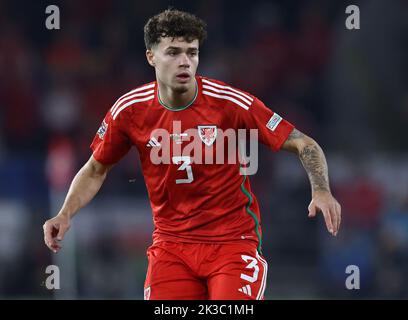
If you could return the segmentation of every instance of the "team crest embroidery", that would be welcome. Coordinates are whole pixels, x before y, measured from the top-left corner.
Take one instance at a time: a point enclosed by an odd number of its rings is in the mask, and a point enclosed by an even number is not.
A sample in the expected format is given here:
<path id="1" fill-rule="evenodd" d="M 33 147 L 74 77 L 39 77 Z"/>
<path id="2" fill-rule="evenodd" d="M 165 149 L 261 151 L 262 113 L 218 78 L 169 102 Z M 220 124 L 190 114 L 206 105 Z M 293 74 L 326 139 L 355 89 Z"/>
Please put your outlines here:
<path id="1" fill-rule="evenodd" d="M 100 127 L 97 132 L 98 135 L 101 140 L 103 140 L 105 134 L 108 128 L 108 124 L 107 124 L 104 119 Z"/>
<path id="2" fill-rule="evenodd" d="M 206 125 L 202 126 L 198 126 L 198 133 L 200 138 L 207 146 L 211 146 L 214 142 L 217 136 L 217 127 L 214 125 Z"/>

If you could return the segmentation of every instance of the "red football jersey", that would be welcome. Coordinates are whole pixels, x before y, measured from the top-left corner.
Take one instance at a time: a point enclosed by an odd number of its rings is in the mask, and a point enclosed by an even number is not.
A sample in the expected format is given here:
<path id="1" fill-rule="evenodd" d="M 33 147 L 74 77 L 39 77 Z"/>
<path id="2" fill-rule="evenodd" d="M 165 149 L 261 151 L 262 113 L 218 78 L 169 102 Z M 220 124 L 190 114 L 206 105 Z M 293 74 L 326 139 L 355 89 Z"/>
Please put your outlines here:
<path id="1" fill-rule="evenodd" d="M 240 174 L 242 166 L 238 160 L 234 163 L 229 157 L 238 153 L 236 146 L 238 140 L 223 144 L 229 139 L 222 136 L 222 132 L 237 132 L 241 129 L 257 129 L 258 139 L 273 150 L 278 151 L 293 129 L 293 125 L 269 109 L 258 99 L 250 94 L 227 85 L 219 81 L 197 76 L 196 94 L 193 102 L 183 108 L 176 110 L 168 108 L 160 101 L 157 83 L 153 82 L 139 87 L 120 97 L 108 112 L 91 145 L 95 159 L 104 164 L 112 164 L 118 162 L 134 145 L 138 150 L 152 210 L 154 223 L 153 242 L 166 241 L 199 242 L 229 242 L 244 239 L 256 242 L 260 251 L 262 243 L 261 219 L 257 201 L 251 189 L 248 177 Z M 218 162 L 218 152 L 224 164 Z"/>

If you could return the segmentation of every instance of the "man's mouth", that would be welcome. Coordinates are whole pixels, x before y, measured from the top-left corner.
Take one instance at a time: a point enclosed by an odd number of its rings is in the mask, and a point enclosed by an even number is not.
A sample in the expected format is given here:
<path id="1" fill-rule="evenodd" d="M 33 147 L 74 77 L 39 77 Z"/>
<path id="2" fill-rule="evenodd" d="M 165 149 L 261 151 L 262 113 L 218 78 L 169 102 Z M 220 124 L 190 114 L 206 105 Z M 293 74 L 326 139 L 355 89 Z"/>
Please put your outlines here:
<path id="1" fill-rule="evenodd" d="M 189 73 L 185 72 L 183 73 L 178 74 L 177 73 L 176 78 L 180 80 L 185 81 L 189 80 L 191 77 Z"/>

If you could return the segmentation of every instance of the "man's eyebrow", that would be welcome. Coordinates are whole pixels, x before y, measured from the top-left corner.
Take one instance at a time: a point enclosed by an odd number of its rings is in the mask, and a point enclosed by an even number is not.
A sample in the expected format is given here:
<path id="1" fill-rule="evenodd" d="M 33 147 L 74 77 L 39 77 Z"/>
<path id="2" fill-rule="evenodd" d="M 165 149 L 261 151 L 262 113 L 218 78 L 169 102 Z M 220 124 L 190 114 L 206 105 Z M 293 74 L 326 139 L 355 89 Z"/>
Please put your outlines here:
<path id="1" fill-rule="evenodd" d="M 182 48 L 180 47 L 170 46 L 165 49 L 166 50 L 182 50 Z M 196 47 L 191 47 L 187 48 L 187 51 L 198 51 L 198 48 Z"/>
<path id="2" fill-rule="evenodd" d="M 181 48 L 180 47 L 170 46 L 165 49 L 167 50 L 181 50 Z"/>

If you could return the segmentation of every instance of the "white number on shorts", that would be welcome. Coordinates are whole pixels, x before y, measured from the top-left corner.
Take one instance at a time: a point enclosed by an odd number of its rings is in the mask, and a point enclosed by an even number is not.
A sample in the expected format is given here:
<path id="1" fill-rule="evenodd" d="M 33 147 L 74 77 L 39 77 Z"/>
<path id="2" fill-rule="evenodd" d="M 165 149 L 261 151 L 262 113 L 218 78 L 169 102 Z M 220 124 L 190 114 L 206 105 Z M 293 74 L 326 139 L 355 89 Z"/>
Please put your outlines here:
<path id="1" fill-rule="evenodd" d="M 250 256 L 245 255 L 241 255 L 242 259 L 249 264 L 244 268 L 249 269 L 254 269 L 253 275 L 251 276 L 249 276 L 243 273 L 241 273 L 241 279 L 245 280 L 251 283 L 254 283 L 258 278 L 259 269 L 258 262 L 256 259 Z M 250 261 L 249 263 L 247 262 Z"/>
<path id="2" fill-rule="evenodd" d="M 186 170 L 187 174 L 187 178 L 185 179 L 176 179 L 176 184 L 190 183 L 194 180 L 192 171 L 191 162 L 191 158 L 188 156 L 174 156 L 172 159 L 173 163 L 178 164 L 181 162 L 182 162 L 181 166 L 177 169 L 180 171 L 181 170 Z"/>

